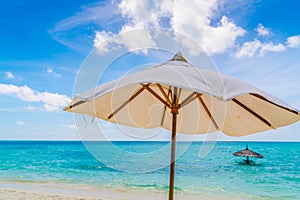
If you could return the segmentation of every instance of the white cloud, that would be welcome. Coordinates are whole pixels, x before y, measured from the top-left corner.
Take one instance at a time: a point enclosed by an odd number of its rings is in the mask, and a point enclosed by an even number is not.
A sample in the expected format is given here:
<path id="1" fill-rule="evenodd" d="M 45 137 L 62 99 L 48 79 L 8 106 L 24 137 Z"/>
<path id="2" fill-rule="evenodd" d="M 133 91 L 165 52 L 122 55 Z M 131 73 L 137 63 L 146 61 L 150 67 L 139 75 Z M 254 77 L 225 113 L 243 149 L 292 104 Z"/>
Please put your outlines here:
<path id="1" fill-rule="evenodd" d="M 233 47 L 237 38 L 245 34 L 245 30 L 235 24 L 232 20 L 223 15 L 216 25 L 211 24 L 214 17 L 214 13 L 218 7 L 218 0 L 208 1 L 190 1 L 187 3 L 183 0 L 174 1 L 170 0 L 155 0 L 151 1 L 129 0 L 122 0 L 118 6 L 120 12 L 125 20 L 125 22 L 117 34 L 124 33 L 128 31 L 140 28 L 157 27 L 167 28 L 177 34 L 177 40 L 187 47 L 193 50 L 185 40 L 178 34 L 182 34 L 190 38 L 191 38 L 209 53 L 211 54 L 224 52 L 226 50 Z M 114 40 L 113 42 L 124 45 L 130 50 L 138 48 L 156 47 L 156 44 L 149 32 L 145 30 L 134 34 L 124 34 L 125 38 L 120 37 L 118 41 Z M 100 31 L 95 34 L 94 44 L 99 50 L 108 51 L 107 45 L 101 45 L 108 37 L 113 35 L 109 32 L 104 31 Z M 168 27 L 162 27 L 163 21 L 167 18 L 170 23 L 165 25 Z"/>
<path id="2" fill-rule="evenodd" d="M 56 23 L 54 27 L 49 31 L 50 35 L 58 42 L 69 47 L 77 50 L 78 51 L 86 50 L 90 51 L 90 47 L 85 44 L 91 42 L 84 39 L 90 37 L 89 33 L 83 36 L 84 32 L 78 30 L 78 28 L 84 27 L 85 30 L 91 30 L 91 32 L 94 32 L 93 28 L 89 25 L 93 24 L 102 29 L 106 29 L 111 27 L 119 22 L 120 16 L 116 3 L 107 1 L 105 2 L 97 2 L 87 6 L 82 6 L 82 11 L 77 13 L 73 16 L 67 18 Z M 68 37 L 71 32 L 72 40 Z"/>
<path id="3" fill-rule="evenodd" d="M 120 46 L 120 45 L 124 46 L 127 50 L 132 51 L 136 51 L 137 53 L 141 52 L 145 54 L 147 54 L 147 48 L 152 48 L 156 47 L 156 44 L 151 35 L 149 31 L 145 29 L 141 29 L 137 27 L 137 29 L 134 28 L 130 26 L 124 26 L 120 32 L 120 34 L 115 34 L 115 35 L 109 32 L 101 31 L 96 33 L 94 41 L 94 45 L 100 53 L 104 53 L 107 52 L 115 46 Z"/>
<path id="4" fill-rule="evenodd" d="M 0 95 L 5 95 L 14 97 L 18 98 L 23 101 L 28 102 L 39 102 L 43 104 L 43 109 L 47 111 L 56 111 L 61 109 L 68 104 L 71 100 L 69 97 L 65 95 L 61 95 L 57 93 L 43 92 L 36 91 L 32 89 L 25 85 L 26 86 L 17 86 L 10 84 L 0 84 Z"/>
<path id="5" fill-rule="evenodd" d="M 120 10 L 123 17 L 128 18 L 129 24 L 134 25 L 141 23 L 147 26 L 147 25 L 151 25 L 158 26 L 159 21 L 159 15 L 160 11 L 159 7 L 159 3 L 154 1 L 143 1 L 143 2 L 139 0 L 122 0 L 119 5 L 118 4 Z M 144 12 L 147 11 L 149 12 Z"/>
<path id="6" fill-rule="evenodd" d="M 50 32 L 57 41 L 72 47 L 79 47 L 81 43 L 77 41 L 77 46 L 71 42 L 65 41 L 62 37 L 67 33 L 90 24 L 97 25 L 98 28 L 90 30 L 94 32 L 93 45 L 101 52 L 107 52 L 112 49 L 121 45 L 129 50 L 135 50 L 138 48 L 157 47 L 155 37 L 146 29 L 150 27 L 163 28 L 175 33 L 177 42 L 182 46 L 190 48 L 190 52 L 194 54 L 199 53 L 195 49 L 191 42 L 187 42 L 187 38 L 191 39 L 209 54 L 222 53 L 228 50 L 239 51 L 234 54 L 236 58 L 259 56 L 263 56 L 266 52 L 281 52 L 288 48 L 292 48 L 300 46 L 300 36 L 296 36 L 288 37 L 286 42 L 259 41 L 257 39 L 244 42 L 244 44 L 237 44 L 237 39 L 245 35 L 246 31 L 227 15 L 222 13 L 229 13 L 231 7 L 237 9 L 241 3 L 244 8 L 250 3 L 237 2 L 232 7 L 232 3 L 221 0 L 200 1 L 194 0 L 189 1 L 183 0 L 122 0 L 116 1 L 95 3 L 88 6 L 83 7 L 81 12 L 57 23 Z M 255 29 L 259 36 L 268 36 L 272 34 L 270 30 L 259 23 Z M 140 28 L 142 31 L 131 34 L 126 34 L 131 30 L 135 30 Z M 111 42 L 106 43 L 109 37 Z M 83 38 L 81 34 L 80 38 Z M 144 53 L 147 53 L 145 49 Z"/>
<path id="7" fill-rule="evenodd" d="M 16 125 L 22 126 L 26 125 L 26 123 L 22 121 L 16 121 Z"/>
<path id="8" fill-rule="evenodd" d="M 50 74 L 57 78 L 61 78 L 62 77 L 61 74 L 60 74 L 56 72 L 51 68 L 47 68 L 46 72 L 49 74 Z"/>
<path id="9" fill-rule="evenodd" d="M 15 77 L 15 75 L 11 72 L 7 71 L 6 73 L 5 71 L 6 78 L 9 79 L 14 79 Z"/>
<path id="10" fill-rule="evenodd" d="M 300 45 L 300 35 L 295 35 L 297 36 L 292 36 L 287 38 L 286 43 L 287 47 L 294 48 L 299 47 Z"/>
<path id="11" fill-rule="evenodd" d="M 110 32 L 102 31 L 96 31 L 94 41 L 93 40 L 94 44 L 94 48 L 95 47 L 101 52 L 108 52 L 109 50 L 108 46 L 107 39 L 113 36 L 114 35 Z"/>
<path id="12" fill-rule="evenodd" d="M 262 44 L 259 40 L 255 39 L 254 41 L 247 42 L 246 41 L 235 55 L 236 58 L 248 57 L 252 57 L 257 54 L 257 53 L 262 46 Z"/>
<path id="13" fill-rule="evenodd" d="M 280 52 L 286 50 L 286 47 L 282 44 L 280 43 L 275 45 L 271 42 L 269 43 L 263 43 L 260 50 L 260 56 L 263 56 L 265 52 Z"/>
<path id="14" fill-rule="evenodd" d="M 267 36 L 271 34 L 270 30 L 266 28 L 265 28 L 260 22 L 255 30 L 257 31 L 258 35 L 263 36 Z"/>
<path id="15" fill-rule="evenodd" d="M 143 49 L 141 50 L 145 55 L 147 52 L 146 48 L 152 48 L 156 47 L 156 42 L 153 40 L 151 35 L 149 31 L 145 29 L 141 29 L 135 30 L 135 28 L 140 28 L 138 27 L 124 26 L 120 32 L 121 34 L 119 35 L 117 41 L 118 39 L 119 43 L 124 45 L 129 51 L 136 50 L 139 52 L 141 51 L 138 49 Z"/>
<path id="16" fill-rule="evenodd" d="M 249 58 L 253 57 L 257 55 L 262 56 L 267 52 L 281 52 L 286 50 L 289 48 L 295 48 L 300 47 L 300 35 L 295 35 L 297 36 L 293 36 L 287 37 L 285 43 L 279 43 L 275 44 L 271 41 L 267 42 L 261 42 L 260 40 L 256 39 L 252 41 L 247 41 L 242 44 L 235 53 L 234 56 L 236 58 L 249 57 Z M 270 31 L 261 24 L 258 24 L 258 26 L 255 30 L 257 31 L 258 35 L 265 36 L 269 35 L 272 33 Z"/>
<path id="17" fill-rule="evenodd" d="M 120 13 L 117 12 L 119 12 L 114 2 L 109 3 L 105 2 L 99 2 L 95 3 L 90 5 L 91 6 L 86 6 L 82 7 L 82 11 L 77 13 L 73 16 L 67 18 L 58 22 L 50 31 L 50 33 L 55 34 L 55 35 L 64 31 L 67 31 L 82 25 L 93 23 L 101 25 L 103 25 L 103 22 L 106 22 L 107 25 L 113 22 L 116 20 L 116 16 Z"/>
<path id="18" fill-rule="evenodd" d="M 286 50 L 287 48 L 288 47 L 281 43 L 275 44 L 271 43 L 273 42 L 263 43 L 258 39 L 254 39 L 256 40 L 246 42 L 241 46 L 235 54 L 234 57 L 239 59 L 240 58 L 247 57 L 251 58 L 257 55 L 262 56 L 267 52 L 281 52 Z"/>
<path id="19" fill-rule="evenodd" d="M 222 16 L 221 20 L 214 26 L 212 26 L 211 21 L 213 18 L 213 11 L 217 9 L 217 1 L 190 1 L 188 4 L 185 0 L 181 0 L 173 3 L 173 7 L 171 19 L 171 26 L 174 31 L 185 35 L 191 38 L 210 54 L 223 52 L 228 49 L 234 46 L 237 37 L 244 35 L 246 31 L 237 25 L 231 20 L 227 16 Z"/>

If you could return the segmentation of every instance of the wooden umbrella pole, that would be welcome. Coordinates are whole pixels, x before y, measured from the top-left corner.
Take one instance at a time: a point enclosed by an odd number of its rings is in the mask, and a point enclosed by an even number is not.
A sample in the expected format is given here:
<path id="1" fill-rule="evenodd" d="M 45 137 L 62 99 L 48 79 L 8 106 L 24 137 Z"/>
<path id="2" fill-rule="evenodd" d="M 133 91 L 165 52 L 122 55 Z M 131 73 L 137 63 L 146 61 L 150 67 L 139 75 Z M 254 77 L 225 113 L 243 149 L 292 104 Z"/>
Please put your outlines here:
<path id="1" fill-rule="evenodd" d="M 177 93 L 177 87 L 174 93 L 173 105 L 171 109 L 172 117 L 172 139 L 171 144 L 172 142 L 171 150 L 170 169 L 170 174 L 169 191 L 169 200 L 173 200 L 174 198 L 174 182 L 175 164 L 176 145 L 176 132 L 177 116 L 178 112 Z"/>
<path id="2" fill-rule="evenodd" d="M 174 180 L 175 166 L 175 162 L 176 144 L 176 129 L 177 113 L 171 113 L 173 114 L 172 127 L 172 141 L 171 152 L 170 169 L 170 174 L 169 191 L 169 200 L 173 200 L 174 192 Z"/>

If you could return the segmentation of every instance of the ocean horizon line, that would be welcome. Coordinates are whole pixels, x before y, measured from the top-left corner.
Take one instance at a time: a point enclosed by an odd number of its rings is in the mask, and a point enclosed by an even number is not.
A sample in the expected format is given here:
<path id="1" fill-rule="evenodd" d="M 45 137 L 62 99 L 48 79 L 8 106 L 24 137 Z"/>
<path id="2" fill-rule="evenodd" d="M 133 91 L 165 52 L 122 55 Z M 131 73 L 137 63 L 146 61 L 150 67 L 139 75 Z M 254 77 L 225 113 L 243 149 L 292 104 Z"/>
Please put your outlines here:
<path id="1" fill-rule="evenodd" d="M 0 142 L 46 142 L 160 142 L 167 143 L 171 141 L 169 140 L 81 140 L 63 139 L 0 139 Z M 176 141 L 180 143 L 183 142 L 183 143 L 186 142 L 200 143 L 207 142 L 217 142 L 215 143 L 222 142 L 235 142 L 239 143 L 240 142 L 248 142 L 252 143 L 255 142 L 260 143 L 258 142 L 269 143 L 281 143 L 279 142 L 286 143 L 300 143 L 300 141 L 296 140 L 220 140 L 216 141 L 212 140 L 211 141 L 203 140 L 178 140 Z"/>

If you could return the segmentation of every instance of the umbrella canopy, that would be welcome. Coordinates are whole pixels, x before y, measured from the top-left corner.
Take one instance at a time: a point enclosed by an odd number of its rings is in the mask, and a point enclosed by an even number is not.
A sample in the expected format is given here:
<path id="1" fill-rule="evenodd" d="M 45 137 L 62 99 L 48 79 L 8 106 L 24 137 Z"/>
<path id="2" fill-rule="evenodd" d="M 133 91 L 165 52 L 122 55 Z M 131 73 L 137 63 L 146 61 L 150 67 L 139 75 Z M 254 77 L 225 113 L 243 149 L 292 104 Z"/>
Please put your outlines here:
<path id="1" fill-rule="evenodd" d="M 264 157 L 260 154 L 251 150 L 247 149 L 243 150 L 233 153 L 234 156 L 241 157 L 253 157 L 258 158 L 262 158 Z"/>
<path id="2" fill-rule="evenodd" d="M 173 199 L 176 132 L 187 134 L 204 134 L 220 130 L 226 134 L 232 136 L 242 136 L 287 125 L 300 120 L 300 112 L 285 103 L 271 95 L 235 78 L 194 66 L 186 61 L 186 59 L 178 52 L 171 60 L 161 64 L 133 74 L 124 76 L 120 79 L 98 86 L 87 91 L 74 98 L 70 104 L 65 108 L 66 111 L 87 114 L 108 121 L 115 123 L 142 128 L 149 128 L 162 127 L 172 131 L 172 140 L 170 174 L 170 182 L 169 199 Z"/>
<path id="3" fill-rule="evenodd" d="M 240 157 L 244 157 L 248 158 L 246 160 L 247 163 L 249 163 L 249 157 L 259 158 L 263 158 L 263 156 L 262 155 L 258 153 L 248 149 L 248 145 L 246 145 L 246 149 L 244 150 L 243 150 L 233 153 L 234 156 Z"/>

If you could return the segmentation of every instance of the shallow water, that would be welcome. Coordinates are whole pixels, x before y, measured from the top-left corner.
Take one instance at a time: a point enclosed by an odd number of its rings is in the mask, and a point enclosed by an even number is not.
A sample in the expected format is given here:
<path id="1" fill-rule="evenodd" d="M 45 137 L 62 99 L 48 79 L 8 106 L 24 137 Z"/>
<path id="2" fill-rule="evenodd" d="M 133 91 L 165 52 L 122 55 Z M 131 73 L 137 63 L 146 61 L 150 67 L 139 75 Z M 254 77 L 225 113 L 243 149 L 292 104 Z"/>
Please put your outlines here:
<path id="1" fill-rule="evenodd" d="M 4 141 L 0 143 L 0 181 L 51 183 L 61 183 L 111 187 L 123 187 L 133 189 L 141 189 L 167 191 L 169 182 L 169 142 L 90 142 L 84 143 L 79 142 Z M 246 142 L 219 142 L 214 146 L 209 154 L 203 158 L 198 155 L 202 146 L 201 142 L 188 143 L 180 141 L 177 145 L 177 156 L 175 176 L 175 190 L 180 193 L 196 193 L 208 196 L 231 196 L 240 199 L 300 199 L 300 143 L 270 142 L 248 142 L 249 148 L 264 155 L 264 159 L 253 159 L 250 165 L 245 164 L 243 158 L 235 157 L 231 153 L 245 148 Z"/>

